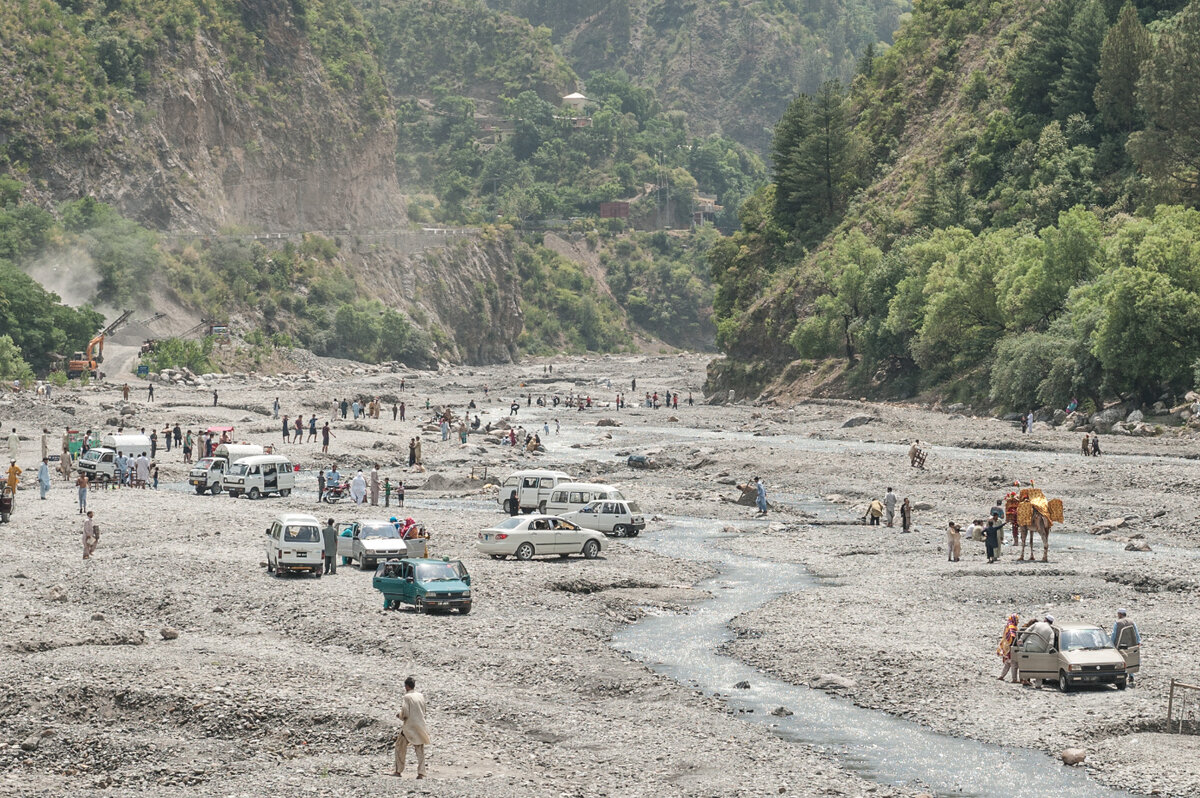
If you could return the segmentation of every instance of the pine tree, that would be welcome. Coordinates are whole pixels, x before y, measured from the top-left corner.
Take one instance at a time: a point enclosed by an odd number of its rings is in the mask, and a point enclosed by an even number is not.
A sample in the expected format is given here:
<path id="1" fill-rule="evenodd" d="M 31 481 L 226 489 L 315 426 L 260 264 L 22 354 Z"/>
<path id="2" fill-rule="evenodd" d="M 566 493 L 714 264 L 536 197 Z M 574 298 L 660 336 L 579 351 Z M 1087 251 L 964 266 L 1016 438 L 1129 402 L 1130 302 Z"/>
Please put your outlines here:
<path id="1" fill-rule="evenodd" d="M 1033 115 L 1048 120 L 1052 113 L 1051 91 L 1062 72 L 1062 65 L 1068 54 L 1069 30 L 1080 0 L 1052 0 L 1033 27 L 1029 45 L 1010 69 L 1009 76 L 1012 82 L 1010 105 L 1016 111 Z"/>
<path id="2" fill-rule="evenodd" d="M 1068 30 L 1067 46 L 1061 73 L 1054 83 L 1052 97 L 1055 118 L 1062 120 L 1079 113 L 1091 116 L 1096 110 L 1093 98 L 1101 55 L 1101 49 L 1108 27 L 1108 22 L 1101 0 L 1085 0 L 1074 15 Z"/>
<path id="3" fill-rule="evenodd" d="M 1094 93 L 1094 101 L 1103 123 L 1108 129 L 1123 133 L 1130 133 L 1141 124 L 1141 113 L 1136 102 L 1136 86 L 1141 73 L 1143 64 L 1151 53 L 1151 36 L 1140 22 L 1135 6 L 1127 2 L 1122 8 L 1116 22 L 1105 37 L 1101 50 L 1099 80 Z"/>
<path id="4" fill-rule="evenodd" d="M 1131 135 L 1127 148 L 1138 167 L 1161 188 L 1178 198 L 1191 203 L 1200 202 L 1200 56 L 1200 0 L 1191 0 L 1186 8 L 1177 15 L 1175 27 L 1161 35 L 1152 55 L 1143 65 L 1136 92 L 1137 102 L 1146 115 L 1146 128 Z"/>

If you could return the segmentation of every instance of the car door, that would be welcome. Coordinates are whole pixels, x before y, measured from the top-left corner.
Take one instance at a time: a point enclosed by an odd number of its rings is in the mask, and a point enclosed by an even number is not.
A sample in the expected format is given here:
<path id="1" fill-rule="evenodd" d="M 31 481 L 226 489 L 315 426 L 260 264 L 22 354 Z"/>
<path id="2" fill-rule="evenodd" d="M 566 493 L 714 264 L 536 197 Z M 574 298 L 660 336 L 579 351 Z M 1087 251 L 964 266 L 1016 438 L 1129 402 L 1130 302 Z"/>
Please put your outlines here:
<path id="1" fill-rule="evenodd" d="M 524 538 L 533 543 L 536 555 L 558 553 L 555 538 L 556 533 L 552 523 L 553 519 L 543 517 L 532 519 L 529 523 Z"/>
<path id="2" fill-rule="evenodd" d="M 355 557 L 354 546 L 357 535 L 356 534 L 357 523 L 345 528 L 339 532 L 337 540 L 337 552 L 338 556 L 352 559 Z M 351 535 L 347 536 L 343 536 L 342 532 L 350 531 Z"/>
<path id="3" fill-rule="evenodd" d="M 266 550 L 268 563 L 275 564 L 276 541 L 279 527 L 277 522 L 266 529 Z"/>
<path id="4" fill-rule="evenodd" d="M 1125 662 L 1126 672 L 1130 674 L 1137 673 L 1140 669 L 1140 647 L 1133 626 L 1125 626 L 1120 632 L 1117 643 L 1117 647 Z"/>
<path id="5" fill-rule="evenodd" d="M 618 503 L 610 501 L 606 501 L 601 506 L 599 531 L 612 534 L 617 524 L 621 523 L 618 517 Z"/>
<path id="6" fill-rule="evenodd" d="M 571 554 L 580 553 L 582 549 L 583 543 L 587 536 L 587 532 L 581 529 L 576 525 L 563 519 L 553 519 L 552 522 L 555 528 L 555 553 Z"/>
<path id="7" fill-rule="evenodd" d="M 538 495 L 538 487 L 539 481 L 537 477 L 527 477 L 522 480 L 519 495 L 519 505 L 522 510 L 528 510 L 532 508 L 536 508 L 539 500 Z"/>
<path id="8" fill-rule="evenodd" d="M 1058 655 L 1051 645 L 1048 651 L 1043 649 L 1043 642 L 1041 638 L 1027 631 L 1020 634 L 1015 644 L 1018 667 L 1021 679 L 1056 679 L 1058 675 Z"/>
<path id="9" fill-rule="evenodd" d="M 401 580 L 400 592 L 405 602 L 410 604 L 414 604 L 419 592 L 418 586 L 415 579 L 415 569 L 412 564 L 407 562 L 401 564 L 400 570 Z"/>

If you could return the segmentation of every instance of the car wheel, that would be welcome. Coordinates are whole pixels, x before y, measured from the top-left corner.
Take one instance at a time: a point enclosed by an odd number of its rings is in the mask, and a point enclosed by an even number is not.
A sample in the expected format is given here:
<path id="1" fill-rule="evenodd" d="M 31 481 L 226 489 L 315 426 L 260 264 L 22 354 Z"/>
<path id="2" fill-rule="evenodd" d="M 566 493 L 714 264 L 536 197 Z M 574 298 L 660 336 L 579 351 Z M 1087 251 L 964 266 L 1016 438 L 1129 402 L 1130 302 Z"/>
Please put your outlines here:
<path id="1" fill-rule="evenodd" d="M 504 513 L 512 515 L 512 504 L 510 499 L 505 499 L 502 505 Z"/>
<path id="2" fill-rule="evenodd" d="M 508 555 L 498 554 L 494 554 L 490 555 L 493 560 L 501 561 L 506 559 Z"/>
<path id="3" fill-rule="evenodd" d="M 423 598 L 418 596 L 414 603 L 415 610 L 418 614 L 422 614 L 427 613 L 427 609 L 424 602 Z"/>
<path id="4" fill-rule="evenodd" d="M 219 483 L 211 486 L 210 491 L 211 495 L 215 496 L 221 492 L 221 486 Z"/>
<path id="5" fill-rule="evenodd" d="M 252 500 L 257 500 L 260 496 L 260 491 L 256 488 L 251 488 L 248 494 L 248 498 Z"/>
<path id="6" fill-rule="evenodd" d="M 471 606 L 467 605 L 459 608 L 461 615 L 465 615 L 469 614 L 471 610 Z"/>
<path id="7" fill-rule="evenodd" d="M 280 492 L 280 496 L 283 497 L 287 497 L 291 494 L 291 489 L 282 489 Z"/>
<path id="8" fill-rule="evenodd" d="M 584 557 L 587 559 L 594 559 L 598 556 L 600 549 L 600 545 L 595 539 L 590 539 L 584 543 L 582 552 Z"/>
<path id="9" fill-rule="evenodd" d="M 546 513 L 546 501 L 541 501 L 538 505 L 538 511 L 541 515 Z"/>
<path id="10" fill-rule="evenodd" d="M 628 535 L 628 528 L 624 525 L 616 525 L 613 530 L 614 536 L 621 537 Z"/>
<path id="11" fill-rule="evenodd" d="M 1071 685 L 1067 677 L 1065 672 L 1060 671 L 1058 682 L 1060 692 L 1067 693 L 1071 691 Z"/>
<path id="12" fill-rule="evenodd" d="M 359 569 L 363 571 L 369 570 L 370 561 L 366 557 L 361 557 L 359 561 Z"/>
<path id="13" fill-rule="evenodd" d="M 1118 690 L 1123 690 L 1127 689 L 1128 683 L 1127 678 L 1122 678 L 1115 683 Z"/>
<path id="14" fill-rule="evenodd" d="M 639 535 L 639 531 L 635 529 L 629 531 L 628 536 L 631 537 L 636 537 Z"/>
<path id="15" fill-rule="evenodd" d="M 515 553 L 516 559 L 524 561 L 530 560 L 534 556 L 535 552 L 533 544 L 528 542 L 523 542 L 518 548 Z"/>

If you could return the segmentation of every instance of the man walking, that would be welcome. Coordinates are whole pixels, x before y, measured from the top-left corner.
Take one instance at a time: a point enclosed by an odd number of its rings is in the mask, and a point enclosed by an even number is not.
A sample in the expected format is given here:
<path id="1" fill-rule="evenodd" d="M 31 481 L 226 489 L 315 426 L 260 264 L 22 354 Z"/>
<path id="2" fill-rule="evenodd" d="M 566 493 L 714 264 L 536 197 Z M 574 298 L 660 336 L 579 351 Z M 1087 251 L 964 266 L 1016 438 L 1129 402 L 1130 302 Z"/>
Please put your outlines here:
<path id="1" fill-rule="evenodd" d="M 10 460 L 14 462 L 18 460 L 19 456 L 20 438 L 15 427 L 14 427 L 8 437 L 8 447 Z"/>
<path id="2" fill-rule="evenodd" d="M 89 480 L 86 474 L 81 472 L 76 481 L 78 492 L 79 514 L 87 513 L 87 497 L 89 485 Z"/>
<path id="3" fill-rule="evenodd" d="M 98 544 L 99 531 L 94 523 L 92 511 L 88 511 L 83 526 L 82 540 L 83 542 L 83 559 L 89 559 Z"/>
<path id="4" fill-rule="evenodd" d="M 334 519 L 330 518 L 322 531 L 324 559 L 324 574 L 336 574 L 337 532 L 335 525 Z"/>
<path id="5" fill-rule="evenodd" d="M 273 417 L 278 420 L 281 406 L 280 401 L 278 397 L 275 397 L 273 404 Z"/>
<path id="6" fill-rule="evenodd" d="M 322 453 L 328 453 L 329 442 L 331 437 L 335 437 L 330 430 L 329 423 L 325 422 L 322 429 Z"/>
<path id="7" fill-rule="evenodd" d="M 404 680 L 405 694 L 402 700 L 401 710 L 396 716 L 403 721 L 402 727 L 396 739 L 395 748 L 394 770 L 391 775 L 401 777 L 405 766 L 408 746 L 412 744 L 417 756 L 417 779 L 426 779 L 425 746 L 431 743 L 425 722 L 426 703 L 422 694 L 416 690 L 416 683 L 414 677 L 410 676 Z"/>
<path id="8" fill-rule="evenodd" d="M 895 510 L 897 499 L 891 487 L 888 487 L 883 501 L 886 512 L 885 521 L 887 527 L 894 527 L 894 522 Z"/>
<path id="9" fill-rule="evenodd" d="M 50 471 L 48 458 L 44 457 L 39 467 L 38 476 L 38 480 L 40 492 L 40 499 L 45 500 L 46 496 L 50 489 Z"/>
<path id="10" fill-rule="evenodd" d="M 154 402 L 154 386 L 151 382 L 148 386 L 148 402 Z"/>
<path id="11" fill-rule="evenodd" d="M 322 501 L 325 492 L 326 484 L 326 478 L 324 469 L 321 469 L 318 474 L 317 480 L 318 488 L 318 502 Z"/>

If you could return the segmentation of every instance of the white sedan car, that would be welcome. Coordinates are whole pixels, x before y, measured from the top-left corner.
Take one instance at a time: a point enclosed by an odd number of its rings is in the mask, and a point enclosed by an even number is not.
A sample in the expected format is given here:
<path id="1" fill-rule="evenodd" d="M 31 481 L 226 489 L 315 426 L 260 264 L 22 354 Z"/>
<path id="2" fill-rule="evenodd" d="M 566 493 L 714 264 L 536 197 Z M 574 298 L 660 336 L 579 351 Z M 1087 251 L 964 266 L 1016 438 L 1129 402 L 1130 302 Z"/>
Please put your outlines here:
<path id="1" fill-rule="evenodd" d="M 549 555 L 556 554 L 561 557 L 579 553 L 588 559 L 596 558 L 604 546 L 604 534 L 591 530 L 584 529 L 569 521 L 555 516 L 537 514 L 510 517 L 479 533 L 478 549 L 496 560 L 512 556 L 520 560 L 528 560 L 536 555 Z"/>

